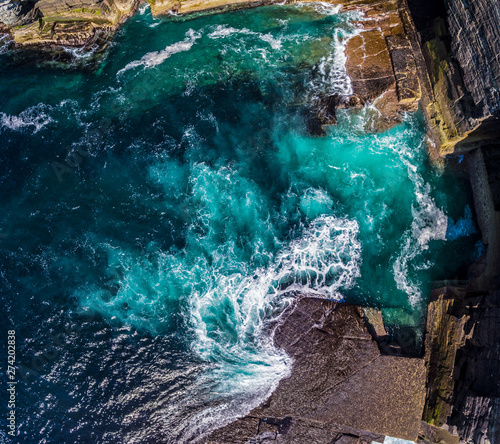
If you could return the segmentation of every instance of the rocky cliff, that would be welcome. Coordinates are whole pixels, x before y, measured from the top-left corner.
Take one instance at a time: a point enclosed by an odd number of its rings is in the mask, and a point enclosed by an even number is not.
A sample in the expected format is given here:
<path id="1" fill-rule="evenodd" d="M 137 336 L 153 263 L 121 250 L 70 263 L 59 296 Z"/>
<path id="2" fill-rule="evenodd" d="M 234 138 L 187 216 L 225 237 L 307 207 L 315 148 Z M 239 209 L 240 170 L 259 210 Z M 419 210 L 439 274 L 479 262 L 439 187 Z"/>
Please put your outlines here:
<path id="1" fill-rule="evenodd" d="M 497 140 L 500 134 L 500 55 L 500 5 L 499 1 L 483 0 L 409 0 L 410 9 L 418 31 L 423 53 L 432 85 L 430 102 L 426 107 L 427 117 L 434 131 L 440 154 L 445 155 L 455 152 L 462 153 L 475 148 L 485 140 Z"/>
<path id="2" fill-rule="evenodd" d="M 460 442 L 479 444 L 496 443 L 500 438 L 500 381 L 498 377 L 500 369 L 500 350 L 498 346 L 500 342 L 500 291 L 482 293 L 461 288 L 446 287 L 433 291 L 427 322 L 427 334 L 426 339 L 427 395 L 423 418 L 427 423 L 440 427 L 444 427 L 460 437 Z"/>
<path id="3" fill-rule="evenodd" d="M 138 4 L 138 0 L 70 0 L 66 1 L 56 0 L 36 0 L 28 1 L 0 0 L 0 24 L 5 25 L 16 43 L 28 45 L 51 45 L 84 46 L 97 42 L 101 45 L 124 20 L 134 11 Z"/>
<path id="4" fill-rule="evenodd" d="M 476 211 L 486 252 L 471 269 L 468 283 L 434 290 L 429 307 L 424 360 L 383 355 L 372 339 L 359 308 L 305 298 L 290 311 L 287 322 L 277 329 L 275 342 L 296 359 L 292 377 L 283 381 L 268 401 L 244 418 L 215 432 L 206 442 L 325 442 L 372 442 L 391 435 L 426 443 L 453 442 L 492 444 L 500 442 L 500 33 L 500 0 L 334 0 L 345 8 L 365 11 L 359 35 L 349 41 L 347 47 L 347 70 L 352 80 L 353 94 L 350 98 L 324 97 L 317 105 L 316 128 L 335 122 L 335 109 L 340 106 L 358 107 L 370 102 L 377 110 L 373 129 L 384 129 L 399 121 L 403 112 L 421 106 L 430 125 L 430 156 L 466 164 L 471 181 Z M 139 0 L 0 0 L 0 32 L 10 32 L 18 44 L 58 44 L 84 46 L 110 34 L 138 6 Z M 149 0 L 154 14 L 185 13 L 210 9 L 215 11 L 266 4 L 272 0 Z M 425 423 L 419 424 L 422 411 Z"/>
<path id="5" fill-rule="evenodd" d="M 462 162 L 466 165 L 472 187 L 476 213 L 486 251 L 469 271 L 469 282 L 433 291 L 428 311 L 425 356 L 428 372 L 426 385 L 427 395 L 423 418 L 427 423 L 450 431 L 464 443 L 500 443 L 500 350 L 500 237 L 500 2 L 488 0 L 439 0 L 433 1 L 409 0 L 409 5 L 415 24 L 429 78 L 428 100 L 423 105 L 431 130 L 437 155 L 446 156 L 450 163 Z M 440 436 L 435 436 L 421 442 L 440 442 Z M 436 429 L 427 428 L 427 436 L 433 435 Z"/>

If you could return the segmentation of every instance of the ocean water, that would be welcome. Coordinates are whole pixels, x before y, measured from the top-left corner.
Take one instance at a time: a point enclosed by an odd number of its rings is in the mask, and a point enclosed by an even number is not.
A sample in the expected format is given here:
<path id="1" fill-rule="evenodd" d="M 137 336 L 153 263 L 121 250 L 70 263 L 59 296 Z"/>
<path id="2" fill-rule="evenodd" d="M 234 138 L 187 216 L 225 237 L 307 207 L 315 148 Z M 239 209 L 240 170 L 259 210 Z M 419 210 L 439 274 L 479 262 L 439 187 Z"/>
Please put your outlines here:
<path id="1" fill-rule="evenodd" d="M 326 94 L 350 94 L 351 86 L 345 71 L 344 43 L 357 32 L 358 16 L 321 3 L 308 5 L 278 6 L 187 19 L 154 19 L 144 6 L 117 35 L 110 48 L 98 61 L 80 51 L 62 49 L 59 56 L 19 53 L 4 45 L 0 49 L 0 271 L 2 339 L 6 330 L 17 330 L 17 441 L 21 442 L 72 443 L 104 443 L 191 442 L 258 405 L 292 369 L 289 356 L 273 346 L 273 329 L 286 307 L 304 294 L 382 308 L 390 328 L 422 329 L 431 280 L 463 278 L 479 247 L 468 182 L 451 172 L 435 170 L 428 164 L 425 149 L 425 125 L 419 113 L 405 115 L 404 121 L 387 132 L 374 133 L 371 123 L 375 110 L 368 107 L 359 112 L 339 111 L 338 124 L 327 129 L 325 137 L 313 137 L 306 131 L 313 101 Z M 0 442 L 8 442 L 5 416 L 1 416 Z"/>

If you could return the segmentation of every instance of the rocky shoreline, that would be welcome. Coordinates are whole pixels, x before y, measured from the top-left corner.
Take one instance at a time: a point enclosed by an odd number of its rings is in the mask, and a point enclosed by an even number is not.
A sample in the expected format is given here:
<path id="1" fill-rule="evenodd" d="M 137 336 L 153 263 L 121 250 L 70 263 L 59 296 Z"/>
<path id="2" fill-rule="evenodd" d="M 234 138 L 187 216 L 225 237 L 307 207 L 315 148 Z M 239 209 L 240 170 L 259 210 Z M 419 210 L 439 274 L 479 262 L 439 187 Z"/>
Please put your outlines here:
<path id="1" fill-rule="evenodd" d="M 209 444 L 230 443 L 360 443 L 383 442 L 386 435 L 416 441 L 419 434 L 425 398 L 425 367 L 423 359 L 407 357 L 391 353 L 389 348 L 380 346 L 385 338 L 380 312 L 366 311 L 357 306 L 306 296 L 297 301 L 284 315 L 285 321 L 276 328 L 274 339 L 276 346 L 284 349 L 294 360 L 291 376 L 281 381 L 278 387 L 267 401 L 244 417 L 217 430 L 201 441 Z"/>
<path id="2" fill-rule="evenodd" d="M 404 112 L 422 109 L 429 127 L 428 138 L 429 154 L 434 163 L 457 165 L 470 177 L 476 213 L 486 251 L 470 269 L 467 281 L 453 281 L 436 284 L 429 303 L 423 356 L 413 356 L 403 344 L 388 340 L 380 311 L 303 296 L 289 309 L 285 321 L 276 328 L 275 343 L 295 359 L 292 375 L 283 381 L 267 401 L 245 417 L 214 432 L 203 441 L 211 443 L 256 443 L 272 441 L 287 443 L 349 443 L 382 442 L 386 435 L 424 443 L 500 443 L 500 64 L 500 8 L 487 0 L 440 0 L 423 2 L 418 0 L 342 0 L 333 2 L 348 10 L 363 10 L 365 19 L 359 22 L 360 32 L 346 44 L 347 71 L 352 81 L 352 97 L 325 97 L 317 103 L 311 126 L 313 132 L 321 133 L 322 126 L 335 123 L 335 112 L 338 107 L 360 108 L 369 102 L 373 111 L 372 129 L 382 130 L 399 123 Z M 58 0 L 20 1 L 0 0 L 0 33 L 9 33 L 18 46 L 67 46 L 84 47 L 106 41 L 139 6 L 138 0 L 74 0 L 62 2 Z M 250 1 L 246 0 L 149 0 L 153 14 L 189 14 L 202 11 L 220 12 L 275 3 L 271 0 Z"/>

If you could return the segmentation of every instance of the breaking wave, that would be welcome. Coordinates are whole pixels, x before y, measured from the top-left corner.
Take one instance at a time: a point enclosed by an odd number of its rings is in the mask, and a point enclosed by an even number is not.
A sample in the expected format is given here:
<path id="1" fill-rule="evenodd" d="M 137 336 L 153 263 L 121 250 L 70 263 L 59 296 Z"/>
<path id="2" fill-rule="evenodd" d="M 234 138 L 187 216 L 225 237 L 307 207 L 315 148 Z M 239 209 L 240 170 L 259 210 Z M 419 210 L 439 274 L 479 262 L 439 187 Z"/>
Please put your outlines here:
<path id="1" fill-rule="evenodd" d="M 52 109 L 50 106 L 43 104 L 39 104 L 22 112 L 18 115 L 9 115 L 3 112 L 0 112 L 0 131 L 3 129 L 9 129 L 15 131 L 21 131 L 25 129 L 31 129 L 35 134 L 54 120 L 49 116 Z"/>
<path id="2" fill-rule="evenodd" d="M 429 243 L 434 240 L 446 240 L 448 218 L 442 209 L 437 206 L 431 195 L 431 186 L 423 178 L 418 169 L 418 161 L 424 151 L 423 146 L 414 152 L 405 147 L 401 150 L 401 145 L 395 144 L 398 149 L 397 153 L 403 164 L 407 166 L 408 175 L 413 184 L 416 201 L 412 206 L 412 213 L 413 219 L 410 228 L 403 234 L 401 251 L 392 265 L 397 288 L 405 292 L 409 296 L 409 301 L 413 306 L 422 301 L 421 282 L 410 279 L 410 270 L 416 258 L 429 248 Z M 419 269 L 428 268 L 431 264 L 419 264 Z"/>
<path id="3" fill-rule="evenodd" d="M 186 34 L 185 39 L 168 46 L 164 50 L 151 52 L 146 54 L 139 60 L 133 61 L 129 63 L 116 74 L 119 75 L 129 70 L 142 66 L 145 68 L 151 68 L 161 64 L 173 55 L 182 52 L 189 51 L 198 39 L 201 38 L 201 32 L 196 32 L 191 29 Z"/>

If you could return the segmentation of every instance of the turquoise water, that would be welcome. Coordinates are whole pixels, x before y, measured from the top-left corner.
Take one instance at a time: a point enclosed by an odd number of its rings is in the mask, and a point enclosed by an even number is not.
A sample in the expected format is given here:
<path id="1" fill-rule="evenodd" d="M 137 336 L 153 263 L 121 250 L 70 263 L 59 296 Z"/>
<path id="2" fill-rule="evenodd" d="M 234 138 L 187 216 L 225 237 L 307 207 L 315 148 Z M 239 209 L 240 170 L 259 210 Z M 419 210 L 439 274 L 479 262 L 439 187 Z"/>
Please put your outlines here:
<path id="1" fill-rule="evenodd" d="M 273 345 L 271 331 L 286 306 L 304 294 L 380 307 L 394 328 L 410 326 L 421 332 L 431 280 L 464 278 L 477 238 L 468 183 L 453 175 L 430 168 L 425 157 L 425 126 L 419 113 L 406 115 L 402 124 L 382 133 L 374 133 L 371 123 L 374 110 L 369 107 L 358 113 L 339 110 L 339 122 L 322 137 L 312 137 L 306 130 L 313 100 L 326 94 L 349 94 L 352 90 L 344 66 L 343 43 L 356 32 L 355 15 L 342 13 L 336 7 L 320 5 L 272 7 L 185 20 L 153 19 L 145 7 L 129 21 L 115 39 L 105 58 L 97 63 L 75 50 L 72 68 L 51 59 L 33 61 L 5 49 L 0 57 L 1 231 L 3 325 L 17 330 L 20 368 L 19 439 L 30 442 L 122 442 L 187 442 L 259 404 L 291 369 L 291 360 Z"/>

